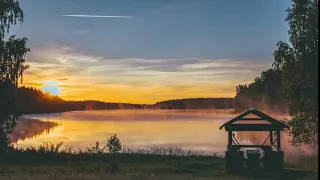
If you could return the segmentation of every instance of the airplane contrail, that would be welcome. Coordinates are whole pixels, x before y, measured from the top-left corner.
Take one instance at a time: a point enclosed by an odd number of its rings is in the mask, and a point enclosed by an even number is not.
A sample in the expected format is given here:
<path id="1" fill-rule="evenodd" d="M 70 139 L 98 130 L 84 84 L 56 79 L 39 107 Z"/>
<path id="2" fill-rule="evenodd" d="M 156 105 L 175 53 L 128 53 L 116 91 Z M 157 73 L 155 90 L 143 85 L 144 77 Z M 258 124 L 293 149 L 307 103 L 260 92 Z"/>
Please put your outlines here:
<path id="1" fill-rule="evenodd" d="M 97 15 L 62 15 L 60 16 L 69 17 L 77 17 L 92 18 L 134 18 L 131 16 L 111 16 Z"/>

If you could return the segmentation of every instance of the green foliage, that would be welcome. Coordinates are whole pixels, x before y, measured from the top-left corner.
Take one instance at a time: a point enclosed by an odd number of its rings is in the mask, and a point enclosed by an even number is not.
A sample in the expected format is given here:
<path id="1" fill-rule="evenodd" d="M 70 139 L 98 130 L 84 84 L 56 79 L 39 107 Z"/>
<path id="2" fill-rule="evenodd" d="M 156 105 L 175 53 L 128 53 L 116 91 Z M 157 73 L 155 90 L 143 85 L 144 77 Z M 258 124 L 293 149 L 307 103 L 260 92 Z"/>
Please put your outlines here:
<path id="1" fill-rule="evenodd" d="M 99 142 L 96 142 L 95 146 L 91 146 L 87 147 L 87 151 L 85 152 L 91 153 L 95 153 L 100 154 L 104 153 L 104 152 L 106 148 L 106 146 L 102 148 L 100 148 L 100 146 Z"/>
<path id="2" fill-rule="evenodd" d="M 109 138 L 108 137 L 107 143 L 107 147 L 109 152 L 112 153 L 116 153 L 120 152 L 122 147 L 121 144 L 120 140 L 116 135 L 116 134 L 114 135 Z"/>
<path id="3" fill-rule="evenodd" d="M 257 108 L 262 108 L 266 105 L 275 111 L 274 105 L 284 104 L 289 106 L 289 113 L 293 118 L 286 121 L 291 128 L 288 134 L 292 136 L 292 144 L 296 146 L 303 144 L 314 144 L 316 148 L 318 144 L 318 7 L 318 0 L 293 0 L 292 7 L 287 9 L 288 15 L 286 19 L 289 23 L 289 28 L 290 44 L 281 41 L 276 44 L 278 48 L 274 53 L 274 59 L 273 68 L 261 73 L 261 76 L 255 78 L 254 82 L 247 85 L 240 85 L 236 87 L 236 109 L 239 110 L 247 109 L 252 107 Z"/>
<path id="4" fill-rule="evenodd" d="M 19 2 L 15 0 L 0 0 L 0 36 L 2 39 L 0 39 L 2 42 L 3 37 L 4 37 L 5 33 L 9 33 L 10 27 L 17 24 L 17 20 L 19 22 L 23 22 L 23 12 L 21 8 L 19 6 Z"/>
<path id="5" fill-rule="evenodd" d="M 267 71 L 263 71 L 260 76 L 256 77 L 253 82 L 247 85 L 238 85 L 236 88 L 236 97 L 235 95 L 236 102 L 235 106 L 236 110 L 246 110 L 252 108 L 264 109 L 267 107 L 274 110 L 278 108 L 281 105 L 285 106 L 287 104 L 283 89 L 281 82 L 281 75 L 279 71 L 272 69 L 268 69 Z"/>
<path id="6" fill-rule="evenodd" d="M 219 156 L 215 153 L 211 154 L 207 152 L 185 150 L 177 147 L 167 148 L 162 148 L 156 147 L 149 149 L 142 149 L 138 150 L 128 149 L 122 151 L 114 154 L 104 152 L 100 153 L 96 153 L 89 150 L 79 151 L 65 147 L 65 149 L 60 148 L 62 143 L 55 145 L 48 143 L 42 145 L 25 149 L 15 149 L 7 154 L 4 160 L 7 163 L 5 169 L 0 169 L 0 180 L 2 174 L 8 173 L 15 174 L 19 174 L 7 169 L 12 168 L 11 170 L 16 170 L 23 166 L 23 173 L 36 174 L 42 174 L 46 171 L 44 168 L 54 167 L 54 170 L 58 179 L 58 174 L 70 174 L 77 173 L 90 176 L 98 174 L 102 176 L 107 175 L 120 175 L 124 177 L 131 174 L 150 175 L 154 176 L 165 175 L 185 175 L 202 176 L 195 179 L 207 179 L 211 177 L 219 178 L 225 176 L 225 158 Z M 317 155 L 300 155 L 286 158 L 286 166 L 297 168 L 315 169 L 317 169 Z M 290 179 L 296 178 L 297 174 L 289 171 Z M 302 174 L 297 177 L 306 176 Z M 110 177 L 110 179 L 115 179 L 115 177 Z M 59 176 L 62 180 L 62 176 Z M 129 177 L 127 179 L 133 179 Z"/>
<path id="7" fill-rule="evenodd" d="M 55 145 L 51 143 L 45 143 L 38 145 L 40 146 L 34 147 L 30 147 L 26 149 L 26 151 L 30 151 L 42 153 L 58 153 L 59 151 L 59 150 L 63 144 L 61 141 L 60 143 L 59 143 Z"/>
<path id="8" fill-rule="evenodd" d="M 11 26 L 23 21 L 23 12 L 19 6 L 19 2 L 14 0 L 0 0 L 0 153 L 8 150 L 9 144 L 8 134 L 11 133 L 16 123 L 17 118 L 20 114 L 17 109 L 16 102 L 16 88 L 18 84 L 19 78 L 22 82 L 22 77 L 23 73 L 29 66 L 25 64 L 25 57 L 26 53 L 30 51 L 26 46 L 27 38 L 18 38 L 18 39 L 14 36 L 7 38 L 6 36 L 9 32 Z"/>
<path id="9" fill-rule="evenodd" d="M 43 113 L 51 113 L 69 111 L 84 110 L 85 103 L 84 102 L 72 101 L 66 101 L 57 96 L 44 93 L 39 89 L 29 87 L 25 87 L 23 86 L 18 88 L 17 93 L 17 98 L 20 100 L 16 103 L 19 108 L 19 109 L 22 114 Z"/>
<path id="10" fill-rule="evenodd" d="M 110 165 L 109 172 L 111 173 L 115 173 L 119 171 L 119 167 L 117 163 L 113 163 Z"/>
<path id="11" fill-rule="evenodd" d="M 288 14 L 286 21 L 288 21 L 290 29 L 288 32 L 290 37 L 290 45 L 281 41 L 277 44 L 278 48 L 274 53 L 274 58 L 275 60 L 273 66 L 276 70 L 281 72 L 283 86 L 286 94 L 290 101 L 289 112 L 293 119 L 288 120 L 288 124 L 292 127 L 289 133 L 293 138 L 292 143 L 294 145 L 307 144 L 314 144 L 316 148 L 318 144 L 318 0 L 293 0 L 292 6 L 287 10 Z"/>
<path id="12" fill-rule="evenodd" d="M 16 95 L 19 100 L 16 105 L 19 107 L 19 111 L 23 114 L 49 113 L 63 112 L 68 111 L 96 110 L 102 110 L 125 109 L 142 109 L 143 105 L 132 104 L 120 103 L 111 103 L 96 101 L 70 101 L 64 100 L 56 95 L 52 95 L 48 93 L 45 93 L 39 89 L 32 87 L 27 87 L 23 86 L 18 88 Z"/>
<path id="13" fill-rule="evenodd" d="M 168 155 L 140 154 L 136 153 L 132 154 L 122 153 L 113 154 L 107 153 L 100 154 L 82 153 L 69 153 L 63 150 L 59 151 L 52 150 L 52 145 L 43 145 L 36 148 L 29 148 L 34 150 L 19 150 L 11 151 L 5 159 L 9 163 L 4 167 L 0 169 L 0 179 L 27 179 L 49 179 L 71 179 L 135 179 L 157 179 L 161 180 L 168 179 L 208 179 L 252 179 L 252 177 L 240 177 L 229 175 L 225 173 L 225 159 L 222 157 L 203 155 L 193 156 L 176 156 Z M 290 170 L 286 179 L 301 179 L 307 175 L 312 175 L 317 176 L 317 172 L 305 171 L 298 171 Z M 160 148 L 158 152 L 166 151 Z M 258 179 L 275 179 L 273 178 L 261 178 Z M 290 167 L 301 168 L 298 166 L 292 166 Z M 156 152 L 148 150 L 150 152 Z"/>
<path id="14" fill-rule="evenodd" d="M 124 103 L 112 103 L 96 101 L 67 101 L 57 96 L 45 93 L 39 89 L 32 87 L 28 87 L 22 86 L 16 91 L 16 95 L 19 100 L 17 104 L 19 111 L 23 114 L 50 113 L 70 111 L 95 110 L 103 110 L 126 109 L 208 109 L 212 108 L 219 109 L 229 109 L 234 108 L 234 98 L 201 98 L 189 99 L 171 100 L 167 101 L 159 102 L 153 105 L 132 104 Z"/>
<path id="15" fill-rule="evenodd" d="M 147 109 L 230 109 L 234 108 L 234 98 L 188 98 L 184 99 L 180 99 L 170 100 L 158 102 L 156 104 L 152 105 L 145 105 L 146 110 Z"/>

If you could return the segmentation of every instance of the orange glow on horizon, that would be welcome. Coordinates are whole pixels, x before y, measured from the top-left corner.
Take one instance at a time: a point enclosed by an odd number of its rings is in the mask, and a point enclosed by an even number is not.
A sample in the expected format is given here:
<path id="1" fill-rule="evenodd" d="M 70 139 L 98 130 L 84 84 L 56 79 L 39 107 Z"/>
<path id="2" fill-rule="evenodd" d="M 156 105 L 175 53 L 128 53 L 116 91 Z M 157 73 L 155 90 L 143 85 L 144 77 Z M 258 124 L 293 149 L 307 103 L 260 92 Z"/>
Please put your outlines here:
<path id="1" fill-rule="evenodd" d="M 153 104 L 160 101 L 170 100 L 175 99 L 196 98 L 235 97 L 235 90 L 233 90 L 236 84 L 221 83 L 220 85 L 211 85 L 203 86 L 205 85 L 183 86 L 167 86 L 139 87 L 120 85 L 109 85 L 111 84 L 104 85 L 100 85 L 88 83 L 78 84 L 74 84 L 70 82 L 70 84 L 57 81 L 54 82 L 59 82 L 54 86 L 60 90 L 60 97 L 65 100 L 73 100 L 77 101 L 86 100 L 95 100 L 107 102 L 127 103 L 140 104 Z M 30 76 L 26 76 L 23 85 L 40 89 L 47 86 L 45 85 L 47 80 L 34 82 Z"/>
<path id="2" fill-rule="evenodd" d="M 67 47 L 47 47 L 33 51 L 27 58 L 27 62 L 31 67 L 25 72 L 23 85 L 34 87 L 44 90 L 48 90 L 51 94 L 55 94 L 66 100 L 95 100 L 109 102 L 129 103 L 140 104 L 153 104 L 160 101 L 188 98 L 229 97 L 234 97 L 237 85 L 251 82 L 263 70 L 269 67 L 269 62 L 226 59 L 129 59 L 110 59 L 93 55 L 89 55 L 77 52 Z M 175 68 L 170 69 L 171 65 Z"/>

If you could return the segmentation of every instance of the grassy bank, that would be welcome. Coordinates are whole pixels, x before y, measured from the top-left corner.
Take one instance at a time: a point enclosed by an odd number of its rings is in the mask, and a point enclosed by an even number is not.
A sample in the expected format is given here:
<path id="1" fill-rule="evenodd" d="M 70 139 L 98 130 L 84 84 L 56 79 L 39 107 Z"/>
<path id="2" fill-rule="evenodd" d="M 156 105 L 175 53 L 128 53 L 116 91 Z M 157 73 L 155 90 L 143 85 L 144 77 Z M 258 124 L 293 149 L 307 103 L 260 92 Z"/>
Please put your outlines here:
<path id="1" fill-rule="evenodd" d="M 286 159 L 285 161 L 286 167 L 291 168 L 303 169 L 310 170 L 318 170 L 318 155 L 316 154 L 307 155 L 303 154 L 288 154 L 290 155 L 286 155 Z"/>
<path id="2" fill-rule="evenodd" d="M 60 150 L 61 145 L 44 144 L 35 148 L 21 149 L 16 149 L 10 152 L 1 158 L 2 164 L 0 171 L 0 180 L 16 180 L 20 179 L 33 180 L 55 179 L 59 180 L 68 179 L 98 180 L 100 179 L 123 180 L 145 180 L 149 179 L 164 180 L 189 180 L 199 179 L 204 180 L 223 179 L 227 180 L 240 179 L 252 179 L 252 177 L 240 177 L 233 175 L 229 175 L 225 173 L 225 159 L 219 156 L 215 153 L 211 153 L 198 151 L 190 151 L 177 148 L 168 148 L 134 149 L 125 148 L 119 153 L 106 153 L 105 148 L 100 148 L 99 145 L 89 147 L 84 150 L 77 150 L 70 148 L 65 148 Z M 318 173 L 303 171 L 290 171 L 286 177 L 289 179 L 318 179 Z M 258 178 L 261 179 L 273 179 L 271 178 Z"/>
<path id="3" fill-rule="evenodd" d="M 52 160 L 48 162 L 36 162 L 32 164 L 12 164 L 8 166 L 5 166 L 0 169 L 0 180 L 16 180 L 20 179 L 31 180 L 43 180 L 48 179 L 67 180 L 97 180 L 101 179 L 120 180 L 145 180 L 149 179 L 164 180 L 208 180 L 221 179 L 230 180 L 241 179 L 245 180 L 254 179 L 251 177 L 239 177 L 235 175 L 229 175 L 225 173 L 225 161 L 223 158 L 215 157 L 196 156 L 178 157 L 151 155 L 125 154 L 112 154 L 108 155 L 91 155 L 79 157 L 79 155 L 69 157 L 67 161 L 63 161 L 53 162 Z M 287 173 L 286 179 L 316 180 L 318 174 L 304 171 L 297 171 L 293 172 Z M 274 178 L 258 178 L 261 179 L 276 179 Z"/>

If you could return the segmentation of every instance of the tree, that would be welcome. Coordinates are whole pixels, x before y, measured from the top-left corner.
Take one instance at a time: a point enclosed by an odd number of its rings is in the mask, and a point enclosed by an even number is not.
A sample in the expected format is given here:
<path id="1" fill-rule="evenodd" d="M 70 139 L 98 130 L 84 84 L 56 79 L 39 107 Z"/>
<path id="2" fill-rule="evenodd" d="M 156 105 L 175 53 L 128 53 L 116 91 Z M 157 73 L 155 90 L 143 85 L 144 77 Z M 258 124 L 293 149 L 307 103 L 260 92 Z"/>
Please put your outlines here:
<path id="1" fill-rule="evenodd" d="M 121 147 L 121 143 L 119 139 L 120 138 L 117 138 L 116 134 L 112 136 L 107 140 L 107 147 L 109 152 L 112 153 L 116 153 L 120 151 L 121 151 L 122 145 Z"/>
<path id="2" fill-rule="evenodd" d="M 267 70 L 262 72 L 260 76 L 256 77 L 253 82 L 247 85 L 245 84 L 236 86 L 236 91 L 235 102 L 236 100 L 235 108 L 238 112 L 252 107 L 257 108 L 263 109 L 267 107 L 268 109 L 285 111 L 287 109 L 282 107 L 287 105 L 286 99 L 283 92 L 283 88 L 281 82 L 281 73 L 271 68 Z"/>
<path id="3" fill-rule="evenodd" d="M 0 154 L 8 149 L 10 144 L 8 136 L 12 131 L 20 114 L 16 107 L 16 100 L 15 95 L 19 80 L 22 82 L 22 74 L 29 66 L 25 64 L 25 57 L 26 53 L 30 51 L 26 46 L 27 38 L 16 38 L 15 36 L 7 37 L 9 33 L 10 27 L 17 24 L 17 22 L 23 23 L 23 11 L 19 6 L 19 2 L 15 0 L 0 0 Z"/>
<path id="4" fill-rule="evenodd" d="M 278 48 L 274 53 L 274 61 L 273 66 L 276 70 L 280 70 L 285 93 L 290 101 L 289 109 L 289 113 L 292 118 L 287 122 L 291 127 L 288 134 L 292 136 L 292 144 L 297 146 L 301 144 L 314 144 L 316 148 L 318 144 L 318 0 L 292 0 L 292 6 L 287 10 L 288 14 L 286 20 L 289 24 L 289 32 L 288 30 L 290 45 L 281 41 L 277 43 Z"/>

